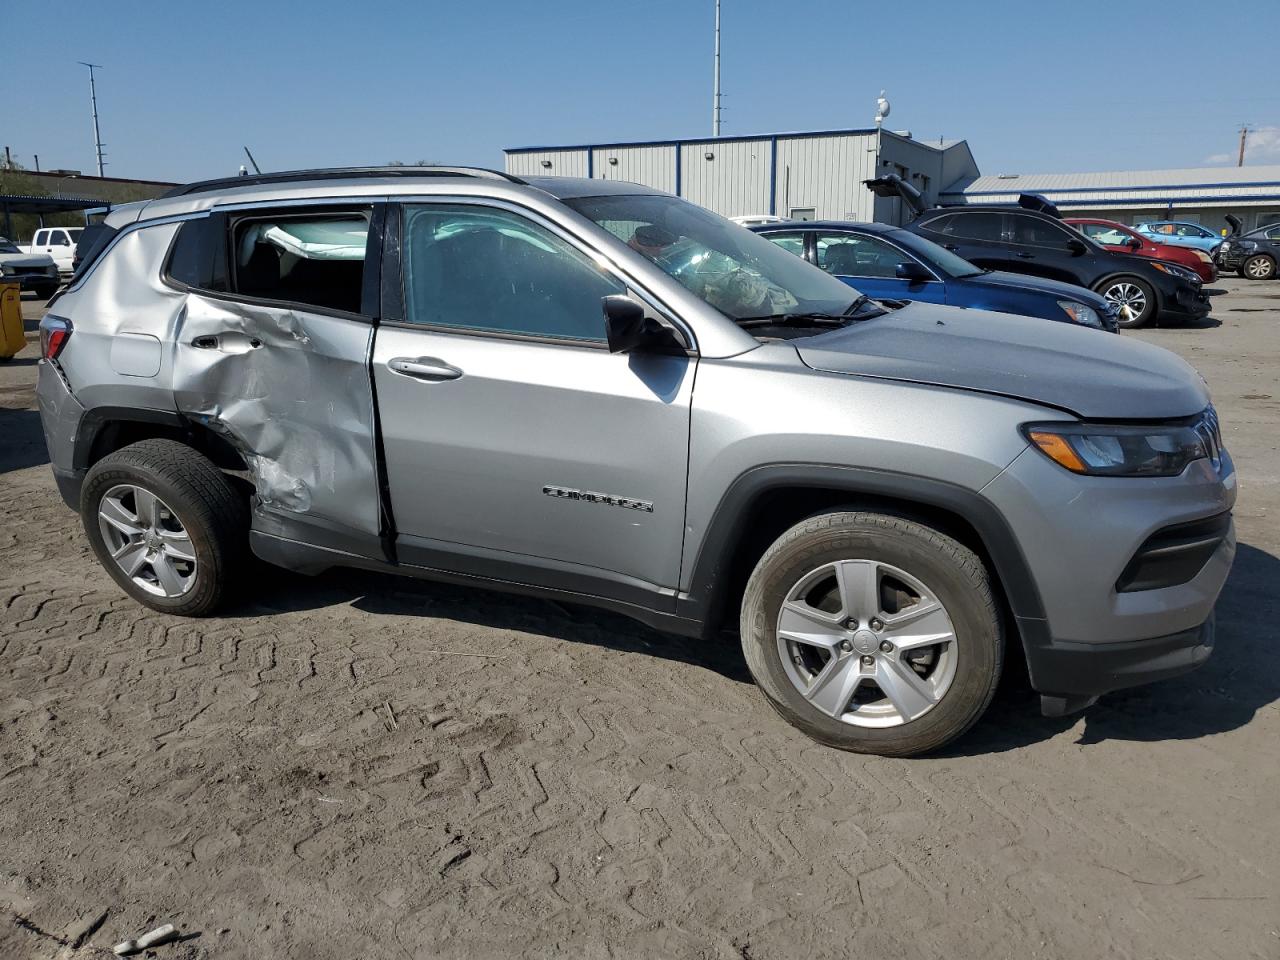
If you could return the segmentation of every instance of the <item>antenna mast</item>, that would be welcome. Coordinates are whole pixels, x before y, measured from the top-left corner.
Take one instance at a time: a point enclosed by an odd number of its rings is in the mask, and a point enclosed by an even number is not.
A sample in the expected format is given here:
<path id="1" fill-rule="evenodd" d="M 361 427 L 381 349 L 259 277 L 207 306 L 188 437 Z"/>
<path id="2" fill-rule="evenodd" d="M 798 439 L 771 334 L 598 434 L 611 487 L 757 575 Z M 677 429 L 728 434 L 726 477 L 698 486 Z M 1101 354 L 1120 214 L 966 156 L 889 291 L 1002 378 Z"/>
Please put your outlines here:
<path id="1" fill-rule="evenodd" d="M 98 176 L 104 176 L 105 156 L 99 130 L 99 125 L 96 101 L 96 87 L 94 70 L 102 68 L 102 66 L 82 61 L 78 63 L 89 68 L 90 76 L 91 100 L 93 124 Z"/>
<path id="2" fill-rule="evenodd" d="M 721 104 L 720 81 L 720 0 L 715 0 L 715 34 L 713 108 L 713 137 L 719 137 L 721 129 Z"/>

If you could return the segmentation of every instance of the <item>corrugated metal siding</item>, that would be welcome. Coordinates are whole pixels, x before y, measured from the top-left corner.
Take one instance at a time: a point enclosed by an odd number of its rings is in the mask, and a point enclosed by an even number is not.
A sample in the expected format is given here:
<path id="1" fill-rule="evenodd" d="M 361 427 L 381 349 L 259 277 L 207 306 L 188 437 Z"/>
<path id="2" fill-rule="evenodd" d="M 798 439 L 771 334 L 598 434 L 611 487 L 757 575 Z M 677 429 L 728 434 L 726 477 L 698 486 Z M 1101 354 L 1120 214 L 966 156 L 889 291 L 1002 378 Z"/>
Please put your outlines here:
<path id="1" fill-rule="evenodd" d="M 1280 165 L 1258 166 L 1077 173 L 1059 173 L 1020 175 L 990 175 L 978 177 L 960 186 L 966 194 L 987 194 L 992 192 L 1072 190 L 1077 191 L 1093 190 L 1114 194 L 1129 191 L 1150 195 L 1150 188 L 1197 189 L 1222 189 L 1236 195 L 1249 189 L 1240 184 L 1280 183 Z M 1272 185 L 1270 191 L 1277 192 Z"/>
<path id="2" fill-rule="evenodd" d="M 765 213 L 769 212 L 770 141 L 766 139 L 739 142 L 691 141 L 682 146 L 682 179 L 681 192 L 684 197 L 726 217 Z M 707 161 L 704 156 L 710 151 L 714 159 Z"/>
<path id="3" fill-rule="evenodd" d="M 1049 189 L 1024 188 L 1030 192 L 1041 194 L 1056 203 L 1069 206 L 1077 206 L 1087 203 L 1106 202 L 1139 205 L 1158 205 L 1171 202 L 1185 201 L 1203 205 L 1221 202 L 1227 198 L 1248 198 L 1235 202 L 1280 202 L 1280 186 L 1243 187 L 1225 185 L 1212 187 L 1167 189 L 1142 191 L 1136 190 L 1092 190 L 1077 192 L 1056 191 Z M 941 198 L 944 203 L 980 204 L 985 203 L 1016 203 L 1018 193 L 985 193 L 966 190 L 963 194 L 947 193 Z"/>
<path id="4" fill-rule="evenodd" d="M 593 176 L 597 178 L 628 181 L 638 183 L 671 193 L 676 193 L 676 149 L 673 145 L 656 146 L 593 148 Z M 611 158 L 616 158 L 617 164 L 608 163 Z"/>
<path id="5" fill-rule="evenodd" d="M 777 151 L 777 213 L 785 217 L 797 208 L 814 208 L 818 219 L 846 219 L 869 220 L 874 216 L 873 196 L 862 183 L 875 175 L 875 135 L 847 135 L 843 136 L 779 139 Z"/>
<path id="6" fill-rule="evenodd" d="M 506 172 L 519 176 L 557 176 L 586 177 L 588 173 L 588 152 L 584 149 L 578 150 L 542 151 L 527 153 L 509 153 L 505 155 Z M 550 168 L 542 166 L 543 160 L 549 160 L 552 164 Z"/>

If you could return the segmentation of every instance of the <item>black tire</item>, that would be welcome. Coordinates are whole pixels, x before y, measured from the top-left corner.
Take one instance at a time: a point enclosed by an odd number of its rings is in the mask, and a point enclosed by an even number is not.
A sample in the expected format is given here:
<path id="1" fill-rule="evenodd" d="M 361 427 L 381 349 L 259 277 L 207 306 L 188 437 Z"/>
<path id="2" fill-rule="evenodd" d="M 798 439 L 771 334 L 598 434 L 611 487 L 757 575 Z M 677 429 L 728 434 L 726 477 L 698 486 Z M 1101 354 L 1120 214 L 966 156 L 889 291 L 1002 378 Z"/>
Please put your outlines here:
<path id="1" fill-rule="evenodd" d="M 844 750 L 890 756 L 910 756 L 937 750 L 969 729 L 985 711 L 996 689 L 1002 669 L 1004 646 L 1001 620 L 985 566 L 971 550 L 933 528 L 901 516 L 881 513 L 832 511 L 806 519 L 783 534 L 760 558 L 747 584 L 741 608 L 741 638 L 747 665 L 768 702 L 791 724 L 821 743 Z M 955 673 L 950 685 L 932 708 L 917 718 L 882 728 L 856 726 L 822 711 L 807 700 L 788 676 L 777 641 L 778 614 L 788 591 L 811 571 L 838 560 L 873 560 L 896 567 L 928 585 L 951 619 L 955 635 Z"/>
<path id="2" fill-rule="evenodd" d="M 81 491 L 80 511 L 85 532 L 99 560 L 110 575 L 133 599 L 155 610 L 176 615 L 197 617 L 211 614 L 229 594 L 233 581 L 247 559 L 248 505 L 229 480 L 210 460 L 186 444 L 166 439 L 148 439 L 125 447 L 100 460 L 88 471 Z M 140 487 L 158 497 L 179 521 L 190 539 L 196 562 L 190 586 L 181 596 L 167 597 L 150 593 L 138 586 L 112 558 L 98 521 L 100 502 L 112 488 L 124 483 Z"/>
<path id="3" fill-rule="evenodd" d="M 1265 254 L 1257 254 L 1246 259 L 1241 267 L 1240 273 L 1243 278 L 1255 280 L 1269 280 L 1275 278 L 1277 271 L 1276 261 L 1271 257 Z"/>
<path id="4" fill-rule="evenodd" d="M 1111 302 L 1121 303 L 1114 294 L 1125 286 L 1135 287 L 1140 291 L 1145 305 L 1140 312 L 1135 313 L 1122 309 L 1117 323 L 1120 328 L 1133 329 L 1145 326 L 1155 320 L 1158 310 L 1158 305 L 1155 292 L 1152 286 L 1146 281 L 1134 276 L 1122 276 L 1107 279 L 1096 286 L 1094 290 Z"/>

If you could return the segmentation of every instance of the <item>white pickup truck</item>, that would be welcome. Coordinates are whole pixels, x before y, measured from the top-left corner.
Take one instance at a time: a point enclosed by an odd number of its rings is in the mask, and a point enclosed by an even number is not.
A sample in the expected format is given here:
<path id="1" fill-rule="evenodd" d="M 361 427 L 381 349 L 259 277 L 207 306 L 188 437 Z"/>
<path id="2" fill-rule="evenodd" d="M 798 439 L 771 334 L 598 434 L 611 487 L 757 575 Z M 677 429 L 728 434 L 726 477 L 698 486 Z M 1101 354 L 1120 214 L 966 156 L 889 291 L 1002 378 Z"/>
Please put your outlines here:
<path id="1" fill-rule="evenodd" d="M 18 282 L 21 288 L 34 290 L 41 299 L 48 299 L 60 284 L 58 267 L 48 255 L 24 253 L 22 249 L 4 237 L 0 237 L 0 282 Z"/>
<path id="2" fill-rule="evenodd" d="M 78 239 L 83 227 L 49 227 L 36 230 L 31 244 L 20 248 L 24 252 L 34 254 L 46 254 L 53 259 L 62 275 L 70 275 L 73 270 L 73 259 Z"/>

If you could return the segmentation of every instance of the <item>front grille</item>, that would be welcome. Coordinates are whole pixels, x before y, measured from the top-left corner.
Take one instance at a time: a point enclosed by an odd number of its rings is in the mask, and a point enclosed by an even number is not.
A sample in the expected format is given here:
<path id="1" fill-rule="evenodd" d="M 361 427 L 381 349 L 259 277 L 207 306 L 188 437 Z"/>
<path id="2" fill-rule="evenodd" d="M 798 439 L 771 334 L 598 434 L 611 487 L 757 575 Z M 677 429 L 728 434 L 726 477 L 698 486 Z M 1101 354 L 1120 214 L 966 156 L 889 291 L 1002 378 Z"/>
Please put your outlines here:
<path id="1" fill-rule="evenodd" d="M 1220 469 L 1222 460 L 1223 445 L 1219 419 L 1215 409 L 1211 404 L 1195 424 L 1193 428 L 1204 443 L 1211 463 L 1215 470 Z"/>

